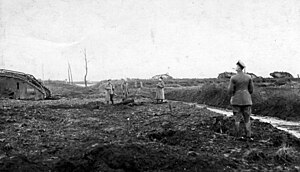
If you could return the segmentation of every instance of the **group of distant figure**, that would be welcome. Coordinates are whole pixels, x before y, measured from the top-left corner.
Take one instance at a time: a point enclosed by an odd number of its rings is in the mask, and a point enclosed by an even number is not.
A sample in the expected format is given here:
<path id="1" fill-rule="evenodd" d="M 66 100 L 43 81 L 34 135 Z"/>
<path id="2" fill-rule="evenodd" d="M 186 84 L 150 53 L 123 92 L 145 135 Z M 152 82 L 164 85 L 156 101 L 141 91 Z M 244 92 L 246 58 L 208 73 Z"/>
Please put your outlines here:
<path id="1" fill-rule="evenodd" d="M 254 140 L 251 136 L 251 124 L 250 119 L 252 104 L 251 94 L 253 93 L 254 86 L 253 81 L 251 76 L 244 72 L 246 65 L 241 61 L 237 61 L 235 70 L 238 72 L 230 78 L 230 82 L 228 88 L 229 93 L 231 97 L 230 104 L 232 105 L 233 115 L 235 122 L 235 129 L 236 133 L 235 134 L 237 138 L 249 140 Z M 163 77 L 159 77 L 158 83 L 156 85 L 156 95 L 155 97 L 156 103 L 163 103 L 165 99 L 164 91 L 165 85 L 163 79 Z M 114 97 L 115 93 L 114 92 L 115 88 L 110 79 L 109 79 L 107 84 L 105 88 L 106 92 L 106 97 L 105 99 L 108 105 L 110 101 L 114 105 Z M 126 80 L 122 79 L 121 89 L 123 96 L 123 100 L 126 100 L 129 94 L 128 84 Z M 244 137 L 240 131 L 240 123 L 243 119 L 246 133 L 246 137 Z"/>
<path id="2" fill-rule="evenodd" d="M 112 84 L 110 79 L 109 78 L 107 85 L 105 86 L 106 94 L 105 99 L 108 105 L 110 101 L 112 105 L 113 103 L 114 105 L 114 96 L 116 95 L 115 92 L 115 88 L 113 84 Z M 123 97 L 123 101 L 126 100 L 129 94 L 128 84 L 126 80 L 124 79 L 122 79 L 122 81 L 121 88 Z"/>
<path id="3" fill-rule="evenodd" d="M 165 99 L 164 90 L 165 85 L 163 79 L 163 77 L 159 77 L 158 82 L 156 85 L 156 95 L 155 97 L 156 103 L 163 103 Z M 106 92 L 105 99 L 105 100 L 108 105 L 110 101 L 112 105 L 113 103 L 114 105 L 114 96 L 116 95 L 115 92 L 115 86 L 112 84 L 111 79 L 109 79 L 105 87 Z M 129 93 L 129 89 L 128 82 L 124 79 L 122 79 L 121 87 L 122 93 L 122 101 L 126 100 L 128 97 Z"/>

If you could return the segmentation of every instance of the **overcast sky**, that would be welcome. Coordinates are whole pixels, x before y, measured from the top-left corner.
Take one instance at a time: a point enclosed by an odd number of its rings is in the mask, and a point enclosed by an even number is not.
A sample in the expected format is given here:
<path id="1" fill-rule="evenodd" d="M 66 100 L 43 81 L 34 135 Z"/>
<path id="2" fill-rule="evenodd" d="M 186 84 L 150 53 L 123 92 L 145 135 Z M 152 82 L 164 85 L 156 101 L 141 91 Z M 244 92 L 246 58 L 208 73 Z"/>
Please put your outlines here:
<path id="1" fill-rule="evenodd" d="M 167 73 L 176 78 L 204 78 L 217 77 L 219 73 L 226 71 L 231 72 L 237 61 L 241 60 L 247 65 L 247 71 L 265 77 L 270 77 L 269 73 L 276 71 L 287 71 L 296 77 L 300 72 L 300 0 L 295 0 L 0 0 L 0 68 L 15 70 L 32 74 L 41 79 L 58 79 L 62 80 L 68 77 L 67 72 L 68 62 L 70 63 L 74 80 L 83 80 L 85 71 L 84 66 L 84 49 L 86 49 L 89 69 L 88 80 L 96 80 L 124 78 L 151 78 L 153 75 Z"/>

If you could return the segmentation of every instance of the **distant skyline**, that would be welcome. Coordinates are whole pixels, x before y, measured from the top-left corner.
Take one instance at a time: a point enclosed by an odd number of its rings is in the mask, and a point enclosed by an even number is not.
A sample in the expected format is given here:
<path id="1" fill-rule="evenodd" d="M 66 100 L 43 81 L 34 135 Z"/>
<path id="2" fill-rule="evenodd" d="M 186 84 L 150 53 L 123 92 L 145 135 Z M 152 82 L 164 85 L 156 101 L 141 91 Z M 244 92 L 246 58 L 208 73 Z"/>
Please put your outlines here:
<path id="1" fill-rule="evenodd" d="M 150 78 L 155 75 L 167 73 L 176 78 L 214 78 L 223 72 L 234 72 L 235 63 L 241 59 L 247 66 L 246 70 L 259 76 L 270 77 L 270 73 L 276 71 L 290 72 L 295 78 L 300 71 L 300 1 L 296 0 L 193 0 L 189 1 L 183 0 L 46 0 L 0 0 L 0 68 L 14 70 L 32 74 L 37 78 L 59 80 L 68 79 L 68 62 L 71 66 L 74 81 L 82 81 L 85 75 L 83 50 L 86 49 L 89 69 L 87 80 L 94 81 L 107 79 L 132 78 Z"/>

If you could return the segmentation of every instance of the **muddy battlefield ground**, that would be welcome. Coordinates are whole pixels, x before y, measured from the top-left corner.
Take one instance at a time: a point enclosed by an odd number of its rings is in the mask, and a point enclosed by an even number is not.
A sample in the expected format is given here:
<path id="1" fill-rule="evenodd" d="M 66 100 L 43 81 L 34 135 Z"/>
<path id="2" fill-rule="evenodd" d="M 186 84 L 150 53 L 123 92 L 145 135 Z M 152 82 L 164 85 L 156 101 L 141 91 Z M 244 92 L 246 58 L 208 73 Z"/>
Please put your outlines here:
<path id="1" fill-rule="evenodd" d="M 56 100 L 31 101 L 9 100 L 0 100 L 1 105 L 0 114 L 0 171 L 28 171 L 32 172 L 49 171 L 77 172 L 86 171 L 114 171 L 118 172 L 151 171 L 300 171 L 300 140 L 289 134 L 275 128 L 268 124 L 252 120 L 252 128 L 254 141 L 238 140 L 233 136 L 233 119 L 207 110 L 205 106 L 199 107 L 181 102 L 170 101 L 162 104 L 153 104 L 152 94 L 150 89 L 131 90 L 131 97 L 135 102 L 124 105 L 104 105 L 104 94 L 93 88 L 87 88 L 53 83 L 47 85 L 51 90 Z M 117 96 L 115 101 L 120 102 L 122 97 Z"/>

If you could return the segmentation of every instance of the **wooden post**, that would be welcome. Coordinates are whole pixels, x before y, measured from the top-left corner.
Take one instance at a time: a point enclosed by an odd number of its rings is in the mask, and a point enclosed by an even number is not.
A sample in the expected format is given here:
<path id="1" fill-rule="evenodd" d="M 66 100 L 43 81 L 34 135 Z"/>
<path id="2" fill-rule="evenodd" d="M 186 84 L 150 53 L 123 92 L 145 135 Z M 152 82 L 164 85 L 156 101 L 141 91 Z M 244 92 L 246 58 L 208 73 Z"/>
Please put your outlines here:
<path id="1" fill-rule="evenodd" d="M 136 80 L 135 82 L 135 88 L 137 88 L 138 87 L 137 82 Z"/>
<path id="2" fill-rule="evenodd" d="M 140 81 L 140 88 L 143 88 L 143 83 L 144 82 Z"/>
<path id="3" fill-rule="evenodd" d="M 169 105 L 169 109 L 172 115 L 173 111 L 171 102 L 170 101 Z"/>

